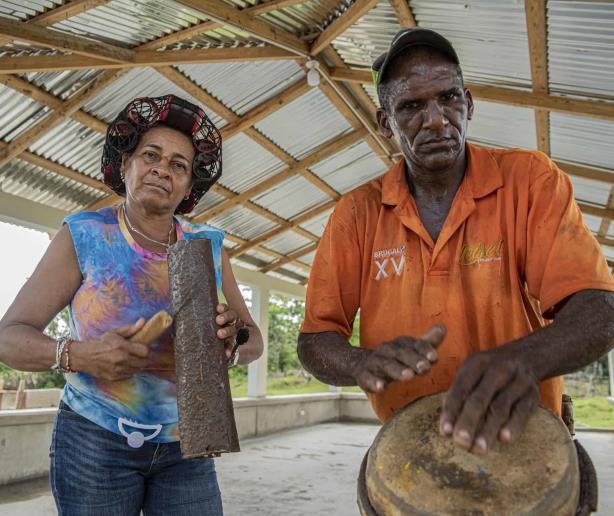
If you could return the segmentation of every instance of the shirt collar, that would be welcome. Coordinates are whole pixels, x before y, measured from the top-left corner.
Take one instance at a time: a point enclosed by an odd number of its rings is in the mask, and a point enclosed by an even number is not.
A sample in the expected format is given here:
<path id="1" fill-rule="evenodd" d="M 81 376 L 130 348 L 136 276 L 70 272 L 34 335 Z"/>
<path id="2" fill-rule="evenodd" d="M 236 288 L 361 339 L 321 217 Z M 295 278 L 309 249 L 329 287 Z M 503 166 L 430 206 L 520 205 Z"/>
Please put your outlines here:
<path id="1" fill-rule="evenodd" d="M 500 168 L 496 160 L 488 148 L 483 148 L 467 143 L 467 165 L 464 182 L 471 196 L 475 199 L 484 197 L 503 186 L 503 176 Z M 390 205 L 401 205 L 409 196 L 409 190 L 406 178 L 406 166 L 405 161 L 402 157 L 382 178 L 382 203 Z"/>

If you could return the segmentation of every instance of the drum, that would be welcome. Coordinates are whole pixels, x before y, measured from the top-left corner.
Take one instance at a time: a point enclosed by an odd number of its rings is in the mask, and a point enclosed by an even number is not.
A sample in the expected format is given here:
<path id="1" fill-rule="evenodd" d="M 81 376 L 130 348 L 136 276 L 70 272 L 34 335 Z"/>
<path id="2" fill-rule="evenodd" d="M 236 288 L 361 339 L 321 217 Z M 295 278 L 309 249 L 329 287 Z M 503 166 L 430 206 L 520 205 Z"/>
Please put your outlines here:
<path id="1" fill-rule="evenodd" d="M 560 515 L 589 514 L 596 504 L 596 476 L 586 452 L 580 453 L 562 421 L 551 412 L 541 407 L 532 415 L 522 435 L 512 444 L 498 444 L 485 456 L 472 454 L 455 446 L 451 439 L 441 437 L 438 432 L 438 424 L 443 398 L 443 393 L 419 399 L 402 409 L 381 428 L 362 464 L 358 488 L 358 503 L 362 516 L 405 515 L 499 515 L 503 514 Z"/>

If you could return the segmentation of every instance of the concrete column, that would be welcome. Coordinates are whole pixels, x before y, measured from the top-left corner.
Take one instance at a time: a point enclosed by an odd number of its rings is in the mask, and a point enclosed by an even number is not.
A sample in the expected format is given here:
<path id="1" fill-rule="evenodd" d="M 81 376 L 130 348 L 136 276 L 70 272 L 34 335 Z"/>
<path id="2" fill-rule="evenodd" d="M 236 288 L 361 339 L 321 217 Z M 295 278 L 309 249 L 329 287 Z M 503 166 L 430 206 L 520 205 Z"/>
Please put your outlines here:
<path id="1" fill-rule="evenodd" d="M 335 386 L 329 385 L 329 392 L 334 393 L 338 393 L 342 392 L 342 387 L 340 386 Z"/>
<path id="2" fill-rule="evenodd" d="M 612 404 L 614 404 L 614 349 L 608 353 L 609 370 L 610 390 L 609 395 L 609 399 Z"/>
<path id="3" fill-rule="evenodd" d="M 268 346 L 268 330 L 269 316 L 268 307 L 270 290 L 266 286 L 249 284 L 252 291 L 252 304 L 251 313 L 262 334 L 264 348 L 262 356 L 258 360 L 248 364 L 248 397 L 253 398 L 259 398 L 266 397 L 267 381 L 268 372 L 267 368 Z"/>

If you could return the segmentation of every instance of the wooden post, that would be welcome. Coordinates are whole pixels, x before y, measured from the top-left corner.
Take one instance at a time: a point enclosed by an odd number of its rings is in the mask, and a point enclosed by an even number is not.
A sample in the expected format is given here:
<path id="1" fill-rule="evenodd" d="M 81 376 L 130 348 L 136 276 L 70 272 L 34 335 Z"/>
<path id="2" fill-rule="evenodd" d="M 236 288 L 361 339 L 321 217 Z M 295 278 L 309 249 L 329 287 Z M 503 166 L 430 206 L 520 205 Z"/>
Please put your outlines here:
<path id="1" fill-rule="evenodd" d="M 16 394 L 15 409 L 24 409 L 26 406 L 26 397 L 25 386 L 26 384 L 25 379 L 20 379 L 18 387 Z"/>

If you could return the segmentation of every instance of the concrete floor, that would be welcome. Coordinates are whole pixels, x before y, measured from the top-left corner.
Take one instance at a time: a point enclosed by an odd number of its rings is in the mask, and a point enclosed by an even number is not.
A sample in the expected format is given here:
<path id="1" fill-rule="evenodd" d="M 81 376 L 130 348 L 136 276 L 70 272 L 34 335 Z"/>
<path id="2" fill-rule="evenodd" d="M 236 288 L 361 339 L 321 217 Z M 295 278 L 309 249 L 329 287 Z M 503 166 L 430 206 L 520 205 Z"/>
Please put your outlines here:
<path id="1" fill-rule="evenodd" d="M 257 515 L 278 516 L 290 514 L 294 516 L 320 515 L 353 516 L 358 514 L 356 503 L 356 480 L 359 464 L 378 429 L 376 425 L 330 423 L 243 441 L 241 454 L 227 455 L 216 461 L 226 515 L 231 516 Z M 10 486 L 0 487 L 0 516 L 43 516 L 56 514 L 55 507 L 45 478 Z M 600 515 L 614 515 L 614 433 L 581 432 L 579 438 L 591 456 L 597 468 L 600 486 Z"/>

